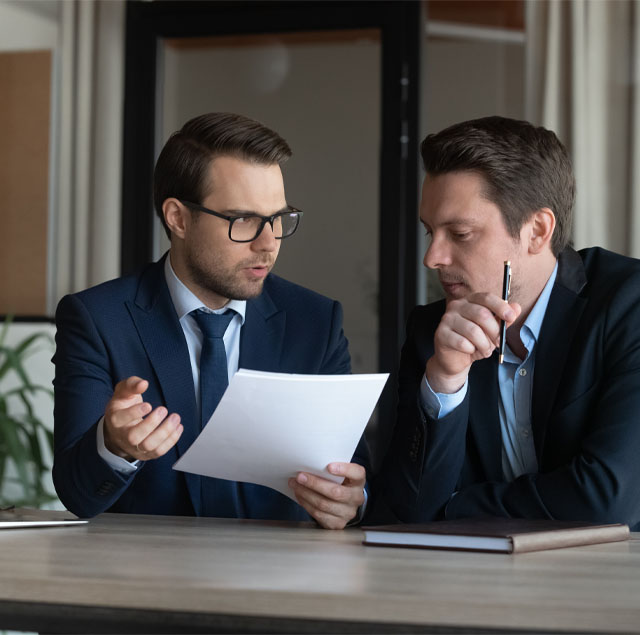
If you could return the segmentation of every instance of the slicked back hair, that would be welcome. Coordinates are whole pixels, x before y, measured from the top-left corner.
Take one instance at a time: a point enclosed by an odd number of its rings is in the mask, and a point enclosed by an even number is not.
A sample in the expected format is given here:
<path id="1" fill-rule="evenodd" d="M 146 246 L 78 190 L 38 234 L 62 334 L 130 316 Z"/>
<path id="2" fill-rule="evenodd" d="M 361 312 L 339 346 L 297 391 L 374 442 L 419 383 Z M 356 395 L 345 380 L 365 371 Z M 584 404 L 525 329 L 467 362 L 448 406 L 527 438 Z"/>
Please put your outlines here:
<path id="1" fill-rule="evenodd" d="M 459 171 L 474 171 L 485 181 L 485 197 L 499 207 L 509 235 L 517 238 L 522 227 L 536 210 L 546 207 L 552 210 L 556 219 L 556 226 L 551 239 L 551 250 L 557 256 L 571 241 L 572 217 L 575 195 L 575 179 L 567 150 L 553 132 L 542 127 L 536 127 L 527 122 L 496 116 L 492 116 L 455 124 L 436 134 L 428 135 L 421 144 L 421 154 L 427 177 Z"/>
<path id="2" fill-rule="evenodd" d="M 229 156 L 260 165 L 282 164 L 291 156 L 292 152 L 286 141 L 275 132 L 257 121 L 241 115 L 230 113 L 207 113 L 191 119 L 178 131 L 173 133 L 163 148 L 155 165 L 153 191 L 155 209 L 170 239 L 171 233 L 165 222 L 162 207 L 165 200 L 172 197 L 200 204 L 210 193 L 208 170 L 213 159 L 222 156 Z"/>

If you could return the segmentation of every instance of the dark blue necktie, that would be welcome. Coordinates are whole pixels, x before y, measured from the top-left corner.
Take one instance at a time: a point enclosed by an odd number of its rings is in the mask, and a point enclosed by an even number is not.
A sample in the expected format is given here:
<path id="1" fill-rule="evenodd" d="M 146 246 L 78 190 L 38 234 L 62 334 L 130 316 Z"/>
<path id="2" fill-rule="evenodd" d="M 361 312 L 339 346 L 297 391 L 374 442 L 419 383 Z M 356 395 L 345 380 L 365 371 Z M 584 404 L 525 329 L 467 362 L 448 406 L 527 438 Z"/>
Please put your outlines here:
<path id="1" fill-rule="evenodd" d="M 200 310 L 196 310 L 191 313 L 198 325 L 203 335 L 203 339 L 200 360 L 200 371 L 199 375 L 201 416 L 201 429 L 205 426 L 218 404 L 228 385 L 228 375 L 227 360 L 223 337 L 230 322 L 235 314 L 231 309 L 221 314 L 210 313 Z"/>
<path id="2" fill-rule="evenodd" d="M 216 408 L 228 385 L 228 373 L 227 360 L 223 337 L 226 330 L 236 312 L 229 310 L 221 314 L 208 313 L 199 309 L 191 312 L 203 335 L 199 373 L 201 416 L 201 429 L 205 426 Z M 201 507 L 200 514 L 204 516 L 225 517 L 234 518 L 243 515 L 242 506 L 238 484 L 232 481 L 208 477 L 201 477 Z"/>

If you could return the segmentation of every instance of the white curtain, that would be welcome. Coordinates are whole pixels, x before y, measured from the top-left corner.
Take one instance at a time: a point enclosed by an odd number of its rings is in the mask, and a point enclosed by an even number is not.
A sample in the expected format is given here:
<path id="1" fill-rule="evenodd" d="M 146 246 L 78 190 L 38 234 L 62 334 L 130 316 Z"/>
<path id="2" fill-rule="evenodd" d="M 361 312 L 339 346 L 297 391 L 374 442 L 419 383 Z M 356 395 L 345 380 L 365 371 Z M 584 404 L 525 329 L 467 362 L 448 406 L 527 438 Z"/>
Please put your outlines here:
<path id="1" fill-rule="evenodd" d="M 597 245 L 640 258 L 640 187 L 636 177 L 640 168 L 640 96 L 638 90 L 640 71 L 640 3 L 636 0 L 526 0 L 526 119 L 555 131 L 570 151 L 576 175 L 577 191 L 573 236 L 576 248 Z"/>
<path id="2" fill-rule="evenodd" d="M 120 258 L 122 135 L 124 68 L 124 4 L 121 0 L 73 1 L 60 2 L 61 20 L 59 53 L 58 110 L 54 115 L 56 157 L 54 183 L 55 194 L 52 217 L 51 266 L 49 301 L 51 312 L 63 295 L 115 277 L 119 274 Z"/>

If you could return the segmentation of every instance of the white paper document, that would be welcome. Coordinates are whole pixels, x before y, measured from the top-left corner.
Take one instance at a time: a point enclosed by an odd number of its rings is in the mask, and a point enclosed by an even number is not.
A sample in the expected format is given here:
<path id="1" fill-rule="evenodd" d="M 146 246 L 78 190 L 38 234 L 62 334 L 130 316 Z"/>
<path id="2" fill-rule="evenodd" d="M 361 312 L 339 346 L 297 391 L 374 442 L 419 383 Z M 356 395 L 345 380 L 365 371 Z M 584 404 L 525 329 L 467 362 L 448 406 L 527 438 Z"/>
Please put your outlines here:
<path id="1" fill-rule="evenodd" d="M 37 527 L 46 527 L 65 526 L 86 524 L 89 521 L 79 519 L 71 516 L 65 512 L 61 512 L 57 511 L 49 512 L 42 510 L 18 509 L 9 508 L 0 510 L 0 529 L 17 529 Z"/>
<path id="2" fill-rule="evenodd" d="M 336 482 L 342 482 L 342 478 L 329 474 L 325 468 L 332 462 L 349 462 L 387 380 L 389 374 L 332 375 L 302 375 L 252 371 L 240 369 L 233 377 L 216 410 L 196 440 L 174 465 L 174 469 L 224 479 L 261 484 L 274 489 L 295 500 L 287 480 L 302 471 L 318 475 Z"/>

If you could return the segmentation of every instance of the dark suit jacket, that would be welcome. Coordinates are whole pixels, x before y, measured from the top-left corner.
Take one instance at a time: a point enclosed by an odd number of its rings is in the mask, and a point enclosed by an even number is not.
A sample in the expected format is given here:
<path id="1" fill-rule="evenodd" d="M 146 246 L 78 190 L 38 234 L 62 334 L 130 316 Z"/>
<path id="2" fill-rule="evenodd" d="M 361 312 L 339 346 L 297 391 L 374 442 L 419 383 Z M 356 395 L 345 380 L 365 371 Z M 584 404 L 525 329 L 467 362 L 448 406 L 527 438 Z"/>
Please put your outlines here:
<path id="1" fill-rule="evenodd" d="M 378 498 L 374 520 L 392 520 L 384 513 L 390 510 L 400 521 L 411 522 L 482 515 L 585 520 L 597 522 L 624 522 L 640 530 L 640 268 L 640 262 L 595 247 L 578 253 L 568 248 L 559 257 L 559 268 L 537 344 L 532 401 L 532 425 L 539 472 L 525 475 L 506 483 L 501 466 L 501 435 L 498 411 L 498 356 L 475 362 L 470 371 L 467 397 L 459 407 L 441 420 L 428 419 L 419 405 L 419 387 L 427 359 L 433 355 L 433 336 L 446 307 L 444 301 L 417 308 L 411 314 L 401 360 L 398 417 L 390 448 L 377 482 Z"/>
<path id="2" fill-rule="evenodd" d="M 62 299 L 58 306 L 55 362 L 55 445 L 53 477 L 57 493 L 66 507 L 79 516 L 89 517 L 105 511 L 177 515 L 200 515 L 202 477 L 173 470 L 172 465 L 196 438 L 200 427 L 187 345 L 164 278 L 164 258 L 137 275 L 114 280 Z M 342 310 L 339 303 L 270 274 L 259 297 L 248 301 L 245 320 L 241 333 L 239 367 L 248 369 L 309 374 L 349 374 L 351 361 L 342 328 Z M 144 399 L 156 407 L 162 405 L 181 416 L 184 430 L 176 446 L 164 456 L 144 463 L 132 476 L 116 472 L 97 454 L 96 429 L 117 382 L 134 374 L 150 381 Z M 230 514 L 237 517 L 291 520 L 310 520 L 304 509 L 280 493 L 260 485 L 243 484 L 236 487 L 236 509 Z M 362 441 L 353 459 L 367 467 L 366 445 Z"/>

